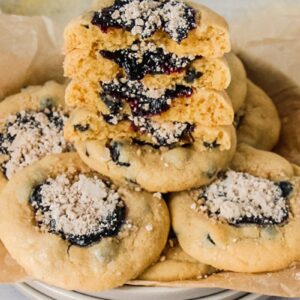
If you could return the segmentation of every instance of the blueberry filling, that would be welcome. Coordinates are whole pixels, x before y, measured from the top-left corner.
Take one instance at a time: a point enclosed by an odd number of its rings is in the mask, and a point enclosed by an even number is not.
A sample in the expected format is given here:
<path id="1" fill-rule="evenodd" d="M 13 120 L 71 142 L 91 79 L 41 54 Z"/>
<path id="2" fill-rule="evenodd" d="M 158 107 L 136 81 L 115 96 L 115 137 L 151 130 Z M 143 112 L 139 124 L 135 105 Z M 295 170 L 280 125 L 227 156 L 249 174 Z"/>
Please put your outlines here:
<path id="1" fill-rule="evenodd" d="M 83 201 L 91 201 L 84 209 L 84 203 L 75 203 L 73 198 L 73 205 L 63 199 L 63 203 L 59 203 L 59 194 L 53 199 L 53 194 L 55 194 L 55 188 L 58 188 L 57 193 L 61 192 L 61 188 L 57 186 L 62 183 L 62 179 L 57 181 L 49 179 L 41 184 L 36 186 L 33 190 L 29 200 L 35 214 L 36 225 L 45 231 L 58 235 L 63 239 L 68 241 L 71 245 L 75 245 L 81 247 L 85 247 L 100 241 L 103 238 L 116 236 L 119 232 L 124 222 L 126 215 L 126 207 L 115 191 L 111 193 L 100 189 L 100 199 L 89 199 L 96 196 L 91 192 L 87 191 Z M 66 184 L 63 191 L 67 193 L 69 192 L 74 199 L 80 190 L 80 184 L 77 188 L 77 193 L 72 194 L 74 188 L 71 186 L 69 191 Z M 82 227 L 86 234 L 80 234 L 69 232 L 70 227 L 76 231 L 77 227 Z M 104 181 L 100 182 L 107 191 L 112 187 Z M 99 217 L 100 209 L 107 210 L 105 214 Z M 90 213 L 94 208 L 99 215 Z M 51 197 L 46 194 L 52 188 Z M 90 188 L 93 188 L 92 184 L 88 182 Z M 98 201 L 102 201 L 101 206 Z M 56 216 L 59 211 L 59 217 Z M 74 220 L 74 224 L 70 223 Z M 85 178 L 83 181 L 89 179 Z M 72 215 L 77 214 L 76 217 Z M 90 225 L 92 228 L 88 228 Z"/>
<path id="2" fill-rule="evenodd" d="M 174 89 L 161 90 L 155 89 L 148 89 L 141 83 L 137 81 L 129 81 L 120 79 L 122 80 L 115 80 L 109 83 L 100 83 L 103 91 L 100 95 L 101 99 L 104 99 L 108 105 L 107 107 L 110 109 L 110 114 L 118 116 L 122 106 L 121 104 L 123 100 L 129 103 L 133 116 L 151 116 L 159 114 L 169 109 L 173 99 L 179 97 L 190 97 L 193 91 L 192 88 L 181 85 L 176 85 Z M 107 101 L 108 98 L 110 102 Z"/>
<path id="3" fill-rule="evenodd" d="M 230 170 L 225 173 L 221 173 L 216 181 L 209 185 L 199 190 L 199 203 L 201 210 L 206 212 L 211 217 L 225 219 L 230 225 L 239 226 L 249 224 L 253 224 L 262 226 L 271 225 L 282 225 L 287 221 L 289 214 L 287 202 L 287 198 L 292 191 L 293 188 L 290 182 L 285 182 L 275 183 L 269 180 L 253 176 L 247 173 L 237 172 Z"/>
<path id="4" fill-rule="evenodd" d="M 150 74 L 152 75 L 157 74 L 165 74 L 178 73 L 183 71 L 195 57 L 183 57 L 181 58 L 174 54 L 167 52 L 162 48 L 158 48 L 152 43 L 145 43 L 135 42 L 130 48 L 121 50 L 111 51 L 102 50 L 100 53 L 105 58 L 115 61 L 125 72 L 130 80 L 138 80 L 143 79 L 145 75 Z"/>
<path id="5" fill-rule="evenodd" d="M 281 193 L 282 197 L 286 198 L 287 197 L 291 194 L 293 190 L 293 186 L 290 182 L 286 181 L 280 181 L 282 182 L 278 182 L 277 184 L 281 190 Z"/>
<path id="6" fill-rule="evenodd" d="M 132 33 L 134 35 L 139 34 L 143 39 L 151 36 L 159 29 L 169 34 L 172 39 L 179 43 L 187 37 L 189 32 L 196 27 L 196 13 L 193 8 L 182 2 L 175 0 L 115 0 L 113 5 L 105 8 L 101 11 L 95 12 L 91 22 L 94 25 L 98 26 L 105 34 L 109 28 L 121 28 Z"/>
<path id="7" fill-rule="evenodd" d="M 122 145 L 122 144 L 118 142 L 113 141 L 109 143 L 108 146 L 107 146 L 110 152 L 111 157 L 113 161 L 114 162 L 118 165 L 120 166 L 129 167 L 130 165 L 130 163 L 125 162 L 121 162 L 120 159 L 120 152 Z"/>
<path id="8" fill-rule="evenodd" d="M 193 68 L 189 68 L 186 72 L 186 74 L 184 78 L 184 80 L 188 83 L 192 83 L 197 79 L 201 78 L 203 75 L 203 73 L 199 71 L 195 71 L 197 70 Z"/>
<path id="9" fill-rule="evenodd" d="M 137 131 L 138 130 L 149 135 L 154 143 L 156 145 L 160 147 L 169 147 L 176 144 L 180 142 L 189 143 L 192 139 L 192 133 L 194 129 L 194 125 L 186 122 L 184 123 L 178 122 L 158 123 L 154 121 L 144 118 L 139 118 L 135 117 L 137 118 L 133 118 L 133 125 L 137 127 Z"/>
<path id="10" fill-rule="evenodd" d="M 89 130 L 90 127 L 89 124 L 81 125 L 83 124 L 76 124 L 75 123 L 74 128 L 76 131 L 84 132 L 88 130 Z"/>

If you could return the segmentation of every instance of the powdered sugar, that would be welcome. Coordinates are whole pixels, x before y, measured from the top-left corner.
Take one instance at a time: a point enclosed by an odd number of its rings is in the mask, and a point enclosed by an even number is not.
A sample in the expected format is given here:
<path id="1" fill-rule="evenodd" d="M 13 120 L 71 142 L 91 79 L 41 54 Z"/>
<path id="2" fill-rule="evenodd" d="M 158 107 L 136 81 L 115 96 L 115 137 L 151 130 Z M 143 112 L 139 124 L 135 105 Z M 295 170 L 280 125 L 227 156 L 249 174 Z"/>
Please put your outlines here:
<path id="1" fill-rule="evenodd" d="M 19 170 L 29 165 L 50 153 L 60 153 L 68 151 L 71 149 L 70 145 L 65 142 L 63 135 L 63 126 L 67 118 L 61 110 L 52 110 L 46 109 L 45 111 L 37 112 L 28 112 L 22 111 L 15 115 L 10 115 L 5 121 L 0 137 L 0 153 L 5 155 L 5 159 L 1 166 L 7 178 L 9 179 Z"/>
<path id="2" fill-rule="evenodd" d="M 279 224 L 286 220 L 288 213 L 286 198 L 282 197 L 283 192 L 280 186 L 269 180 L 256 177 L 246 173 L 237 172 L 230 170 L 226 172 L 223 178 L 217 179 L 214 183 L 199 190 L 199 209 L 208 212 L 210 216 L 214 216 L 218 218 L 223 218 L 232 224 L 245 223 L 272 224 Z"/>

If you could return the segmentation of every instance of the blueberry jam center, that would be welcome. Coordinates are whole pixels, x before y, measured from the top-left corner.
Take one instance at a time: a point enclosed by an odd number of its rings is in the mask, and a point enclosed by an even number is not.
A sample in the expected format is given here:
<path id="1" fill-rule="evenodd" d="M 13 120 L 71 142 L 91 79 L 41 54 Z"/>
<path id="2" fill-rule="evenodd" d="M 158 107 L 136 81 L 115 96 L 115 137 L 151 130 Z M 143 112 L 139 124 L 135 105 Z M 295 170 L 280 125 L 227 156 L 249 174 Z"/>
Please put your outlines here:
<path id="1" fill-rule="evenodd" d="M 45 201 L 45 189 L 43 192 L 43 189 L 51 187 L 52 183 L 45 181 L 45 182 L 35 187 L 32 192 L 29 201 L 32 207 L 36 217 L 36 225 L 50 233 L 58 235 L 63 239 L 68 241 L 72 245 L 81 247 L 85 247 L 100 241 L 103 238 L 116 236 L 124 223 L 126 215 L 126 208 L 122 201 L 118 199 L 119 203 L 105 215 L 105 218 L 94 221 L 93 228 L 94 229 L 85 234 L 76 234 L 64 231 L 60 225 L 58 220 L 54 217 L 57 213 L 57 211 L 51 212 L 59 207 L 56 202 L 55 204 Z M 88 224 L 90 218 L 95 218 L 95 216 L 88 215 L 88 213 L 91 209 L 88 205 L 85 210 L 75 217 L 85 220 Z M 73 212 L 69 213 L 68 209 L 62 210 L 63 214 L 71 214 L 74 212 L 78 211 L 78 205 L 71 208 Z M 109 188 L 109 184 L 104 181 L 101 182 Z M 111 201 L 108 195 L 108 199 L 101 199 L 101 201 Z M 64 191 L 68 193 L 68 190 Z M 48 221 L 45 221 L 46 217 Z"/>
<path id="2" fill-rule="evenodd" d="M 104 50 L 100 51 L 101 55 L 106 58 L 112 60 L 118 64 L 125 72 L 130 80 L 138 80 L 143 79 L 145 75 L 150 74 L 152 75 L 157 74 L 165 74 L 178 73 L 183 71 L 195 57 L 179 57 L 174 54 L 166 52 L 163 48 L 157 48 L 154 44 L 150 43 L 145 43 L 135 42 L 130 48 L 113 51 L 108 51 Z M 195 76 L 201 76 L 197 72 Z M 191 79 L 191 74 L 187 77 Z"/>
<path id="3" fill-rule="evenodd" d="M 160 90 L 153 90 L 145 88 L 142 83 L 135 81 L 129 81 L 125 80 L 119 81 L 116 80 L 109 83 L 100 83 L 103 91 L 100 96 L 106 104 L 108 98 L 111 102 L 108 106 L 112 115 L 117 115 L 122 107 L 122 102 L 125 101 L 129 103 L 133 116 L 151 116 L 159 114 L 169 109 L 173 99 L 179 97 L 190 97 L 193 92 L 192 88 L 181 85 L 176 85 L 174 89 Z"/>
<path id="4" fill-rule="evenodd" d="M 238 226 L 254 224 L 259 226 L 282 225 L 288 220 L 289 214 L 287 199 L 293 191 L 293 187 L 290 182 L 284 181 L 276 183 L 269 180 L 253 176 L 247 173 L 237 172 L 230 170 L 221 173 L 216 181 L 209 185 L 200 189 L 199 195 L 201 211 L 206 211 L 209 216 L 225 219 L 230 224 L 234 226 Z"/>
<path id="5" fill-rule="evenodd" d="M 175 0 L 115 0 L 113 5 L 105 8 L 101 11 L 95 12 L 91 22 L 94 25 L 98 26 L 105 34 L 109 28 L 121 28 L 132 33 L 134 35 L 139 34 L 143 39 L 151 36 L 159 29 L 169 34 L 172 39 L 179 43 L 187 37 L 190 30 L 194 29 L 196 26 L 196 13 L 193 8 L 182 2 Z"/>

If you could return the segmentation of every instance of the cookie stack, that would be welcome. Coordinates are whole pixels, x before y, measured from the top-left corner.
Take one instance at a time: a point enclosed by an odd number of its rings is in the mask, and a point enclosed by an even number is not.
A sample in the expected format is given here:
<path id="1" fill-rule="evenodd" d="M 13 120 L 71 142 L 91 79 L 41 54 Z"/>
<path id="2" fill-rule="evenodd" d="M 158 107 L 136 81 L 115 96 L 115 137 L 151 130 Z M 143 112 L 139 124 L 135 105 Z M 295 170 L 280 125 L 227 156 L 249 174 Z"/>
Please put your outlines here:
<path id="1" fill-rule="evenodd" d="M 4 101 L 0 106 L 0 237 L 9 252 L 31 277 L 68 289 L 98 291 L 116 287 L 135 279 L 134 284 L 174 282 L 181 280 L 196 280 L 223 270 L 238 272 L 269 272 L 285 268 L 299 259 L 300 193 L 299 168 L 274 153 L 269 152 L 278 141 L 280 126 L 278 114 L 270 98 L 258 87 L 248 80 L 242 62 L 230 51 L 230 45 L 227 25 L 222 18 L 203 6 L 174 0 L 117 0 L 103 1 L 96 11 L 83 15 L 69 24 L 65 32 L 65 74 L 71 78 L 65 97 L 71 112 L 62 104 L 63 87 L 50 82 L 43 87 L 29 88 L 18 95 Z M 69 142 L 73 143 L 78 154 L 74 150 Z"/>
<path id="2" fill-rule="evenodd" d="M 230 99 L 224 91 L 231 81 L 230 69 L 223 55 L 231 49 L 227 25 L 223 18 L 203 6 L 176 1 L 136 0 L 131 1 L 102 2 L 99 10 L 76 19 L 65 29 L 65 74 L 72 79 L 66 93 L 66 103 L 74 109 L 65 129 L 65 135 L 68 140 L 74 143 L 77 151 L 81 157 L 90 167 L 116 181 L 134 185 L 152 192 L 166 192 L 179 191 L 210 183 L 219 171 L 227 167 L 235 150 L 235 131 L 233 127 L 234 112 Z"/>

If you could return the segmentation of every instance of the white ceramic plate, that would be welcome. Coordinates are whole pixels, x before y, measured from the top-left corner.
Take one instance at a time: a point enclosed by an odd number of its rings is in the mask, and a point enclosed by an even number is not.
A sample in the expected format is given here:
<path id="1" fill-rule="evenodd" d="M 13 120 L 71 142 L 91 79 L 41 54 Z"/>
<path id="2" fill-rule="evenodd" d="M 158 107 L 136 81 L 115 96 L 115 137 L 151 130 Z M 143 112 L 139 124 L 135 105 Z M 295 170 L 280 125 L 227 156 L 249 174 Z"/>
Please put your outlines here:
<path id="1" fill-rule="evenodd" d="M 95 294 L 88 294 L 72 291 L 68 291 L 47 285 L 46 284 L 34 281 L 34 282 L 23 283 L 17 284 L 18 289 L 31 298 L 35 300 L 48 300 L 52 299 L 63 300 L 135 300 L 147 300 L 151 299 L 160 300 L 195 300 L 199 299 L 214 300 L 227 300 L 242 299 L 249 294 L 243 292 L 215 289 L 191 288 L 172 288 L 150 287 L 142 287 L 126 286 L 109 291 Z M 250 295 L 252 297 L 246 300 L 255 300 L 259 299 L 259 296 L 255 295 Z"/>

